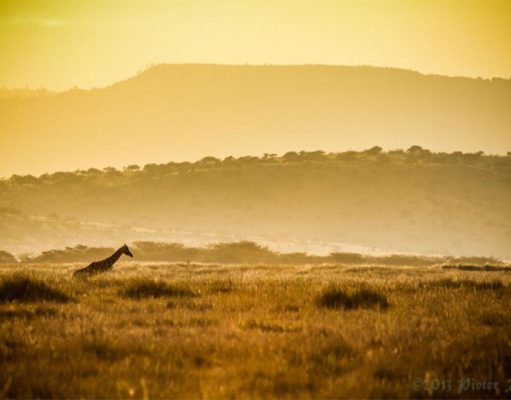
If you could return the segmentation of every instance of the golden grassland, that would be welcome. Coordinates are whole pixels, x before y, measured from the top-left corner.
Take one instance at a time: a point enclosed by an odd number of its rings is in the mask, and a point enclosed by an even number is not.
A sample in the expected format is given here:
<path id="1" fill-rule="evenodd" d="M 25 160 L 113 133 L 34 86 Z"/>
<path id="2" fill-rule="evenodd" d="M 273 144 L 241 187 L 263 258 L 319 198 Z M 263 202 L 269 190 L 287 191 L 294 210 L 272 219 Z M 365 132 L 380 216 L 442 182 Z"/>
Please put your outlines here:
<path id="1" fill-rule="evenodd" d="M 109 273 L 84 281 L 71 278 L 75 265 L 0 266 L 0 398 L 288 398 L 393 397 L 405 398 L 442 397 L 509 397 L 511 371 L 511 275 L 507 270 L 447 269 L 440 266 L 422 267 L 397 267 L 325 265 L 284 266 L 120 263 Z"/>

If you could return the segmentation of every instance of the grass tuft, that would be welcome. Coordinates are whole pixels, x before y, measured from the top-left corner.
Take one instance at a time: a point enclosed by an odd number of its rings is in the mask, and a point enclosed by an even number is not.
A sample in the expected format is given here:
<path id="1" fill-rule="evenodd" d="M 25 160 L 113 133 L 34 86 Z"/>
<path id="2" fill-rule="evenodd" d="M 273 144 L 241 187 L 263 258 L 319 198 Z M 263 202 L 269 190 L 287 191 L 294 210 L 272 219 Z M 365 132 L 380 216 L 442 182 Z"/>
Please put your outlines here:
<path id="1" fill-rule="evenodd" d="M 351 293 L 339 288 L 332 287 L 327 289 L 316 298 L 316 305 L 322 308 L 351 310 L 361 308 L 378 308 L 383 310 L 389 307 L 388 299 L 383 295 L 371 289 L 361 289 Z"/>
<path id="2" fill-rule="evenodd" d="M 220 280 L 215 280 L 209 283 L 208 292 L 211 293 L 229 293 L 231 292 L 235 289 L 231 280 L 222 280 L 218 279 Z"/>
<path id="3" fill-rule="evenodd" d="M 125 288 L 120 289 L 119 294 L 120 296 L 135 299 L 168 297 L 191 297 L 195 294 L 190 290 L 186 288 L 175 287 L 165 282 L 146 279 L 135 279 L 128 283 Z"/>
<path id="4" fill-rule="evenodd" d="M 288 330 L 279 325 L 260 322 L 253 320 L 249 320 L 242 326 L 246 329 L 257 329 L 266 332 L 282 333 Z"/>
<path id="5" fill-rule="evenodd" d="M 489 312 L 484 314 L 479 318 L 480 323 L 486 326 L 491 327 L 499 327 L 504 326 L 509 323 L 509 322 L 505 315 L 498 313 L 493 312 Z"/>
<path id="6" fill-rule="evenodd" d="M 34 302 L 45 301 L 61 303 L 65 303 L 74 300 L 69 296 L 60 290 L 51 287 L 41 281 L 21 275 L 5 278 L 0 285 L 0 302 Z"/>
<path id="7" fill-rule="evenodd" d="M 97 358 L 101 360 L 113 362 L 121 360 L 127 356 L 128 352 L 121 346 L 117 346 L 110 341 L 97 338 L 94 338 L 86 340 L 82 343 L 82 349 L 87 353 L 93 355 Z"/>
<path id="8" fill-rule="evenodd" d="M 58 314 L 56 310 L 52 308 L 45 308 L 39 307 L 34 310 L 0 310 L 0 319 L 17 319 L 15 318 L 24 319 L 33 319 L 39 317 L 56 317 Z"/>

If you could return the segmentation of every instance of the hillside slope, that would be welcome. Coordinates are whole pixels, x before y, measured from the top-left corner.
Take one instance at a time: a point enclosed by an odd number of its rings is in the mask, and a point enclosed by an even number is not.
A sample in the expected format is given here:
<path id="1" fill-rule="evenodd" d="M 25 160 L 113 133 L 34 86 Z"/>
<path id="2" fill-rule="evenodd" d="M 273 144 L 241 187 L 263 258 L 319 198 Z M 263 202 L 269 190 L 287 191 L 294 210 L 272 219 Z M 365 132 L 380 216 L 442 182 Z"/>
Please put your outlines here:
<path id="1" fill-rule="evenodd" d="M 91 164 L 104 167 L 110 165 L 118 167 L 130 163 L 165 162 L 169 160 L 195 160 L 207 155 L 222 157 L 247 154 L 282 153 L 291 149 L 339 151 L 345 149 L 365 149 L 377 144 L 387 149 L 408 147 L 414 144 L 441 151 L 483 151 L 502 154 L 511 149 L 511 112 L 511 81 L 500 79 L 488 80 L 428 76 L 405 70 L 365 67 L 313 66 L 234 66 L 185 64 L 156 66 L 132 78 L 105 88 L 85 91 L 73 90 L 60 94 L 30 98 L 0 98 L 0 176 L 8 176 L 13 173 L 40 173 L 65 169 L 88 168 Z"/>
<path id="2" fill-rule="evenodd" d="M 283 156 L 228 158 L 223 161 L 210 157 L 194 163 L 149 164 L 142 168 L 131 166 L 122 171 L 112 169 L 46 174 L 38 178 L 17 176 L 0 182 L 0 249 L 13 252 L 48 249 L 77 244 L 111 246 L 134 240 L 152 240 L 182 242 L 195 245 L 221 241 L 254 240 L 278 250 L 319 252 L 340 251 L 437 254 L 460 256 L 492 256 L 511 260 L 511 157 L 484 156 L 480 154 L 434 153 L 419 148 L 385 153 L 376 148 L 365 152 L 330 153 L 315 152 L 289 153 Z"/>

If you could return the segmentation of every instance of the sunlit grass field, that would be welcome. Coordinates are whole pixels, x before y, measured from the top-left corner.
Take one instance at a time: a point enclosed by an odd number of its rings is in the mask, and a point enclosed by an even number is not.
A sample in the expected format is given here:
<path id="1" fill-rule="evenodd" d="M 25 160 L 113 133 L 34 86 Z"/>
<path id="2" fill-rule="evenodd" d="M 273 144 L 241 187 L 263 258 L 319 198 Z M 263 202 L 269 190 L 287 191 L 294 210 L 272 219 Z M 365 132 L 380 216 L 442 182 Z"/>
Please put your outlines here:
<path id="1" fill-rule="evenodd" d="M 507 269 L 487 270 L 475 268 L 347 266 L 340 265 L 290 266 L 171 264 L 140 264 L 127 262 L 116 265 L 112 271 L 88 280 L 72 279 L 72 272 L 78 265 L 0 266 L 0 398 L 382 398 L 453 398 L 511 397 L 511 274 Z"/>

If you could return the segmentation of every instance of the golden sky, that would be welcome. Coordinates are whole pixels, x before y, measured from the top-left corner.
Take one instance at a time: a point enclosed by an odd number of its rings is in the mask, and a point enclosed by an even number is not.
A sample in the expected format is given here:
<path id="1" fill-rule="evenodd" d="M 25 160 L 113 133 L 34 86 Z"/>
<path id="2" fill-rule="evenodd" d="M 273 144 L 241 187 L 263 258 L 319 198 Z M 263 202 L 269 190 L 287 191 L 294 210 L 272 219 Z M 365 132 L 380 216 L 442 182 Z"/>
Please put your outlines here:
<path id="1" fill-rule="evenodd" d="M 15 87 L 43 87 L 60 90 L 74 86 L 85 87 L 103 86 L 128 77 L 152 63 L 181 63 L 186 62 L 244 64 L 328 64 L 393 66 L 437 74 L 511 78 L 511 1 L 494 2 L 488 1 L 371 1 L 297 0 L 196 0 L 134 1 L 0 1 L 0 86 Z"/>

